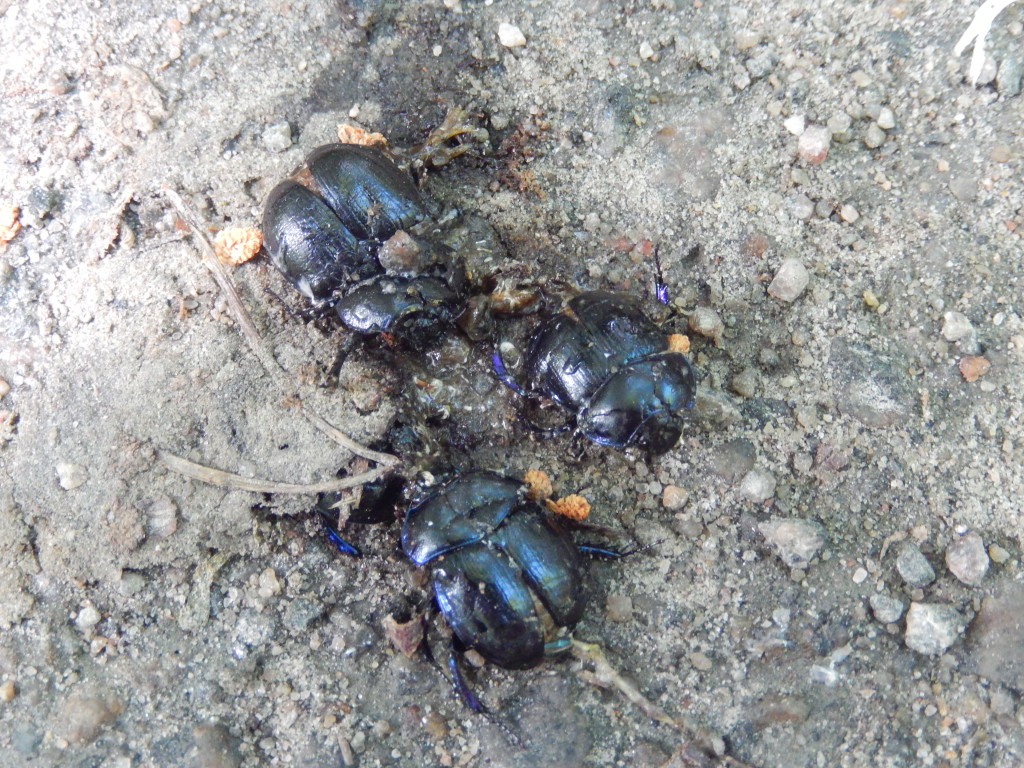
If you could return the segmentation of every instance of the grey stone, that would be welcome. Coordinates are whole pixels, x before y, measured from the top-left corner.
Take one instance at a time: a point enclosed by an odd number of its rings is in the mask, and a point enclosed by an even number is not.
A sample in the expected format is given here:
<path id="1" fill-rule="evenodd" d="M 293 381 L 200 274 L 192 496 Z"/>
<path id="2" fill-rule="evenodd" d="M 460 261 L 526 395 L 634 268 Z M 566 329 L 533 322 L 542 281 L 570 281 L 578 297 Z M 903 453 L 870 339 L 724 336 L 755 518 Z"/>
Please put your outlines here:
<path id="1" fill-rule="evenodd" d="M 966 625 L 964 618 L 954 607 L 942 604 L 933 604 L 912 602 L 907 614 L 905 640 L 907 646 L 916 652 L 927 655 L 937 655 L 942 653 L 956 641 Z"/>
<path id="2" fill-rule="evenodd" d="M 826 543 L 825 529 L 815 521 L 791 518 L 776 518 L 759 524 L 759 530 L 786 565 L 791 568 L 805 568 Z"/>
<path id="3" fill-rule="evenodd" d="M 907 585 L 914 588 L 922 588 L 934 581 L 936 575 L 934 569 L 916 545 L 906 541 L 900 549 L 896 562 L 896 569 Z"/>

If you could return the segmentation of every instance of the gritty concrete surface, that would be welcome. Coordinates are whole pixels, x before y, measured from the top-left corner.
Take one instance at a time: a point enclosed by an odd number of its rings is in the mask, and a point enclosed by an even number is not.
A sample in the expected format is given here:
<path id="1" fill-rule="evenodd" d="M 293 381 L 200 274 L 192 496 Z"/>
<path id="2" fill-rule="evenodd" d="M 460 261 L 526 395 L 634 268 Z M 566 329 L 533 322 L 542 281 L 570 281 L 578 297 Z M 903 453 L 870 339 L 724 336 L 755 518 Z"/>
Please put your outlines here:
<path id="1" fill-rule="evenodd" d="M 1020 95 L 1022 5 L 1011 6 L 996 21 L 978 86 L 951 51 L 972 10 L 951 1 L 822 4 L 730 2 L 303 2 L 158 4 L 0 0 L 0 206 L 18 206 L 20 225 L 0 259 L 0 764 L 15 766 L 640 766 L 722 764 L 761 766 L 1024 765 L 1021 551 L 1024 441 L 1024 99 Z M 680 447 L 660 459 L 533 437 L 519 422 L 514 396 L 493 382 L 483 348 L 423 363 L 457 405 L 443 424 L 451 460 L 510 472 L 543 465 L 561 490 L 589 496 L 596 520 L 649 547 L 639 556 L 592 566 L 593 607 L 575 635 L 601 644 L 617 668 L 686 727 L 682 732 L 650 720 L 618 693 L 588 685 L 574 660 L 552 661 L 533 671 L 470 670 L 475 687 L 511 734 L 462 708 L 435 665 L 393 652 L 380 622 L 425 600 L 418 578 L 396 554 L 393 526 L 356 532 L 367 558 L 344 560 L 322 540 L 308 497 L 221 490 L 171 473 L 155 459 L 160 449 L 246 476 L 310 483 L 361 467 L 302 418 L 247 345 L 163 189 L 179 192 L 211 228 L 258 225 L 264 195 L 344 121 L 386 134 L 397 147 L 419 142 L 453 105 L 469 109 L 491 140 L 426 178 L 423 193 L 439 207 L 484 218 L 507 251 L 491 266 L 524 281 L 556 277 L 583 287 L 649 292 L 655 242 L 682 326 L 696 317 L 691 353 L 700 383 L 697 406 Z M 407 406 L 410 373 L 380 345 L 357 345 L 333 373 L 349 335 L 309 308 L 262 257 L 231 273 L 256 325 L 306 404 L 362 442 L 375 441 Z M 908 585 L 895 565 L 905 547 L 915 548 L 935 577 Z M 696 734 L 719 758 L 682 746 Z"/>

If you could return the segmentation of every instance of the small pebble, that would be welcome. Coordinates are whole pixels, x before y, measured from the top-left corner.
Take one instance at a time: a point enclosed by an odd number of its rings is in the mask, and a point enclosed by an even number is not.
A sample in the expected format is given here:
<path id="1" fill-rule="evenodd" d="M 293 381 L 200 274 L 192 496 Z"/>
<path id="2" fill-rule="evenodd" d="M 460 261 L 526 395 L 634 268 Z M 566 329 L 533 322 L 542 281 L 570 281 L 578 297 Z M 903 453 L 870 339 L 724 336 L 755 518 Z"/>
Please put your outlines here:
<path id="1" fill-rule="evenodd" d="M 869 599 L 869 603 L 875 619 L 884 624 L 894 623 L 902 617 L 905 607 L 902 601 L 895 597 L 884 593 L 878 593 L 873 595 Z"/>
<path id="2" fill-rule="evenodd" d="M 12 680 L 8 680 L 0 684 L 0 701 L 7 702 L 11 701 L 17 694 L 17 689 L 15 684 Z"/>
<path id="3" fill-rule="evenodd" d="M 996 87 L 1001 96 L 1008 99 L 1018 96 L 1021 92 L 1022 82 L 1024 78 L 1024 57 L 1018 51 L 1010 49 L 1006 51 L 999 67 L 996 82 Z"/>
<path id="4" fill-rule="evenodd" d="M 833 135 L 834 138 L 845 138 L 847 134 L 852 126 L 852 118 L 844 112 L 838 112 L 831 116 L 827 121 L 826 125 Z"/>
<path id="5" fill-rule="evenodd" d="M 800 296 L 809 283 L 809 273 L 800 260 L 795 258 L 787 258 L 781 264 L 767 291 L 769 295 L 781 301 L 791 302 Z"/>
<path id="6" fill-rule="evenodd" d="M 756 370 L 751 367 L 746 367 L 739 372 L 731 381 L 731 386 L 734 392 L 744 397 L 749 398 L 756 396 L 758 389 L 758 375 Z"/>
<path id="7" fill-rule="evenodd" d="M 800 136 L 806 130 L 806 117 L 802 114 L 796 114 L 798 115 L 793 115 L 786 119 L 783 124 L 787 131 L 794 136 Z"/>
<path id="8" fill-rule="evenodd" d="M 499 42 L 504 46 L 508 48 L 521 47 L 526 45 L 526 38 L 518 26 L 504 22 L 499 24 L 498 31 Z"/>
<path id="9" fill-rule="evenodd" d="M 989 546 L 988 551 L 989 556 L 992 561 L 997 564 L 1004 564 L 1010 557 L 1010 553 L 998 544 L 993 544 Z"/>
<path id="10" fill-rule="evenodd" d="M 839 213 L 841 218 L 848 223 L 854 223 L 859 219 L 860 215 L 856 208 L 851 204 L 845 204 L 840 207 Z"/>
<path id="11" fill-rule="evenodd" d="M 956 609 L 949 605 L 912 602 L 907 613 L 905 638 L 906 646 L 919 653 L 929 655 L 938 655 L 950 647 L 957 639 L 965 626 L 965 621 Z"/>
<path id="12" fill-rule="evenodd" d="M 935 571 L 917 546 L 911 542 L 905 542 L 902 546 L 897 557 L 896 564 L 897 570 L 907 585 L 916 588 L 923 588 L 935 580 Z"/>
<path id="13" fill-rule="evenodd" d="M 9 393 L 11 388 L 8 382 L 0 377 L 0 400 L 4 397 Z"/>
<path id="14" fill-rule="evenodd" d="M 790 209 L 795 219 L 804 221 L 808 220 L 813 216 L 815 208 L 813 201 L 805 194 L 802 193 L 795 196 L 790 202 Z"/>
<path id="15" fill-rule="evenodd" d="M 877 125 L 884 130 L 890 130 L 895 127 L 895 116 L 893 110 L 888 107 L 882 107 L 876 122 Z"/>
<path id="16" fill-rule="evenodd" d="M 610 621 L 621 622 L 627 622 L 632 620 L 633 616 L 633 606 L 632 599 L 627 595 L 609 594 L 606 601 L 607 617 Z"/>
<path id="17" fill-rule="evenodd" d="M 226 726 L 218 722 L 210 721 L 197 726 L 192 732 L 194 743 L 195 765 L 199 768 L 237 768 L 242 763 L 242 758 L 238 748 L 238 740 L 233 737 Z"/>
<path id="18" fill-rule="evenodd" d="M 793 518 L 777 518 L 761 523 L 758 528 L 767 541 L 786 565 L 793 569 L 804 569 L 826 543 L 824 528 L 818 522 Z"/>
<path id="19" fill-rule="evenodd" d="M 724 323 L 718 313 L 709 307 L 702 306 L 695 309 L 689 319 L 689 329 L 701 335 L 712 339 L 717 344 L 718 344 L 724 331 Z"/>
<path id="20" fill-rule="evenodd" d="M 825 160 L 828 154 L 832 138 L 831 132 L 826 126 L 812 125 L 805 129 L 798 139 L 798 155 L 806 162 L 812 164 L 819 164 Z"/>
<path id="21" fill-rule="evenodd" d="M 958 367 L 965 381 L 970 382 L 975 382 L 991 370 L 991 364 L 985 357 L 979 356 L 965 356 L 958 362 Z"/>
<path id="22" fill-rule="evenodd" d="M 865 132 L 863 140 L 866 147 L 873 149 L 880 147 L 884 144 L 886 137 L 884 131 L 876 124 L 872 123 Z"/>
<path id="23" fill-rule="evenodd" d="M 647 41 L 643 41 L 639 47 L 638 51 L 639 57 L 643 60 L 651 60 L 654 55 L 654 51 L 651 45 Z"/>
<path id="24" fill-rule="evenodd" d="M 88 744 L 97 738 L 104 726 L 114 721 L 123 709 L 122 703 L 114 697 L 105 698 L 97 696 L 73 695 L 66 702 L 58 718 L 64 738 L 72 744 Z"/>
<path id="25" fill-rule="evenodd" d="M 263 132 L 261 137 L 264 145 L 267 150 L 272 152 L 279 153 L 286 151 L 292 144 L 292 134 L 290 125 L 286 120 L 266 127 Z"/>
<path id="26" fill-rule="evenodd" d="M 685 505 L 688 499 L 688 493 L 685 489 L 675 485 L 669 484 L 664 487 L 662 493 L 662 504 L 666 509 L 676 511 L 682 509 Z"/>
<path id="27" fill-rule="evenodd" d="M 852 575 L 852 579 L 855 584 L 861 584 L 868 578 L 868 573 L 866 569 L 862 567 L 858 567 Z"/>
<path id="28" fill-rule="evenodd" d="M 1002 163 L 1008 162 L 1012 157 L 1012 150 L 1010 146 L 1006 144 L 998 144 L 993 146 L 990 153 L 990 158 L 993 162 Z"/>
<path id="29" fill-rule="evenodd" d="M 1024 614 L 1024 583 L 1010 579 L 1003 581 L 994 588 L 992 594 L 984 599 L 980 610 L 971 625 L 969 633 L 970 641 L 967 645 L 968 663 L 984 677 L 995 683 L 1000 683 L 1024 692 L 1024 645 L 1021 641 L 1021 618 Z"/>
<path id="30" fill-rule="evenodd" d="M 56 466 L 56 471 L 60 486 L 65 490 L 73 490 L 83 485 L 90 478 L 87 469 L 83 466 L 77 464 L 65 462 L 59 462 Z"/>
<path id="31" fill-rule="evenodd" d="M 692 666 L 699 671 L 710 671 L 713 667 L 713 661 L 704 653 L 697 651 L 691 653 L 688 658 Z"/>
<path id="32" fill-rule="evenodd" d="M 740 495 L 751 501 L 759 503 L 767 500 L 773 497 L 776 489 L 776 478 L 769 472 L 755 468 L 746 473 L 740 483 L 739 491 Z"/>
<path id="33" fill-rule="evenodd" d="M 948 341 L 953 342 L 973 336 L 975 332 L 971 321 L 963 314 L 959 312 L 951 311 L 945 313 L 943 317 L 944 322 L 941 331 L 941 335 Z"/>
<path id="34" fill-rule="evenodd" d="M 76 626 L 81 630 L 85 630 L 90 629 L 98 624 L 103 619 L 100 613 L 93 605 L 87 605 L 80 610 L 75 620 Z"/>
<path id="35" fill-rule="evenodd" d="M 980 534 L 970 531 L 952 542 L 946 550 L 946 564 L 952 574 L 965 585 L 976 586 L 981 583 L 989 567 L 989 558 Z"/>

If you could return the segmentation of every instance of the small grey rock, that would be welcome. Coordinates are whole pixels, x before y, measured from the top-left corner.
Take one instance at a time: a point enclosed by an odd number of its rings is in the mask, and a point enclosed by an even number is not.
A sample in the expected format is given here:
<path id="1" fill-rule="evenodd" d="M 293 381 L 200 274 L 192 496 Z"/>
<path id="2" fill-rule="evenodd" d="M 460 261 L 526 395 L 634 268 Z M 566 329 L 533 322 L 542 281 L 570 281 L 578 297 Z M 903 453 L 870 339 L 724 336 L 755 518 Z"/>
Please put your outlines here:
<path id="1" fill-rule="evenodd" d="M 733 391 L 742 396 L 748 398 L 755 396 L 758 389 L 758 375 L 756 370 L 751 367 L 746 367 L 733 377 L 731 384 Z"/>
<path id="2" fill-rule="evenodd" d="M 787 566 L 791 568 L 805 568 L 826 543 L 824 528 L 815 521 L 791 518 L 776 518 L 759 524 L 759 530 Z"/>
<path id="3" fill-rule="evenodd" d="M 798 298 L 806 288 L 809 282 L 809 274 L 806 268 L 798 258 L 788 258 L 783 261 L 774 278 L 768 288 L 768 294 L 774 298 L 787 302 L 791 302 Z"/>
<path id="4" fill-rule="evenodd" d="M 754 468 L 745 474 L 740 484 L 739 492 L 742 497 L 754 502 L 762 502 L 773 497 L 776 489 L 776 479 L 770 472 Z"/>
<path id="5" fill-rule="evenodd" d="M 716 344 L 720 342 L 721 336 L 724 331 L 724 323 L 718 313 L 709 307 L 697 307 L 689 319 L 689 328 L 699 334 L 712 339 Z"/>
<path id="6" fill-rule="evenodd" d="M 292 134 L 290 125 L 286 120 L 266 127 L 263 132 L 262 137 L 263 144 L 268 151 L 278 153 L 286 151 L 292 144 Z"/>
<path id="7" fill-rule="evenodd" d="M 880 622 L 886 624 L 893 623 L 899 620 L 904 613 L 905 607 L 902 601 L 895 597 L 884 593 L 878 593 L 873 595 L 869 599 L 869 603 L 875 618 Z"/>
<path id="8" fill-rule="evenodd" d="M 211 721 L 197 726 L 193 732 L 196 750 L 195 763 L 198 768 L 236 768 L 243 762 L 238 749 L 237 740 L 231 735 L 227 727 L 220 723 Z"/>
<path id="9" fill-rule="evenodd" d="M 907 614 L 905 640 L 907 646 L 918 653 L 929 655 L 940 655 L 955 642 L 966 625 L 964 618 L 956 609 L 949 605 L 912 602 Z"/>
<path id="10" fill-rule="evenodd" d="M 906 541 L 900 549 L 896 562 L 896 569 L 907 585 L 914 588 L 922 588 L 934 581 L 936 575 L 934 569 L 916 545 Z"/>
<path id="11" fill-rule="evenodd" d="M 943 325 L 941 330 L 941 334 L 945 340 L 952 342 L 971 337 L 976 333 L 970 320 L 963 314 L 959 312 L 951 311 L 945 313 L 943 317 Z"/>
<path id="12" fill-rule="evenodd" d="M 976 586 L 981 583 L 989 567 L 989 557 L 981 537 L 977 532 L 970 531 L 950 544 L 946 551 L 946 564 L 952 574 L 961 582 L 970 586 Z"/>
<path id="13" fill-rule="evenodd" d="M 305 597 L 298 597 L 289 603 L 284 614 L 284 623 L 292 629 L 301 632 L 307 630 L 324 612 L 323 604 Z"/>
<path id="14" fill-rule="evenodd" d="M 872 150 L 880 147 L 884 144 L 886 137 L 885 133 L 877 124 L 872 123 L 865 132 L 863 140 L 865 146 Z"/>
<path id="15" fill-rule="evenodd" d="M 1013 98 L 1021 93 L 1022 78 L 1024 74 L 1024 58 L 1015 51 L 1007 51 L 999 67 L 996 83 L 997 91 L 1006 98 Z"/>

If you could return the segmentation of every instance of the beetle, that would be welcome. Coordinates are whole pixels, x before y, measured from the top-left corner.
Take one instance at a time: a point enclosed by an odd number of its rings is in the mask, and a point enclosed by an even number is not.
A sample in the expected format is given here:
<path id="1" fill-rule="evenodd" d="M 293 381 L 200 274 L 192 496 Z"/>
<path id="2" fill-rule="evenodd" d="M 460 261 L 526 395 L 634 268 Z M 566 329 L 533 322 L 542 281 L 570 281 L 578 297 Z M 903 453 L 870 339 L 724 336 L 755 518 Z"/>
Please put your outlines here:
<path id="1" fill-rule="evenodd" d="M 669 350 L 665 335 L 644 313 L 637 300 L 628 294 L 592 290 L 577 295 L 559 312 L 549 315 L 530 334 L 522 364 L 525 386 L 516 381 L 506 367 L 500 346 L 493 354 L 493 366 L 500 379 L 520 395 L 551 400 L 574 417 L 577 431 L 596 443 L 619 448 L 638 446 L 658 456 L 673 448 L 681 437 L 685 411 L 694 406 L 695 376 L 686 355 Z"/>
<path id="2" fill-rule="evenodd" d="M 413 564 L 428 569 L 434 603 L 455 637 L 447 663 L 455 690 L 467 706 L 478 712 L 487 711 L 465 681 L 457 661 L 456 650 L 474 650 L 486 660 L 507 669 L 534 668 L 546 658 L 568 651 L 573 641 L 568 632 L 582 617 L 587 603 L 584 554 L 612 560 L 632 554 L 632 550 L 620 551 L 587 545 L 577 546 L 558 522 L 535 499 L 526 483 L 491 471 L 477 470 L 460 474 L 442 485 L 427 489 L 407 508 L 400 536 L 401 550 Z M 318 505 L 328 536 L 342 554 L 359 555 L 359 550 L 342 538 L 332 522 L 328 504 Z M 393 480 L 390 488 L 383 486 L 371 490 L 371 498 L 390 506 L 393 502 Z M 362 504 L 359 523 L 370 520 Z"/>
<path id="3" fill-rule="evenodd" d="M 428 340 L 463 312 L 467 275 L 460 256 L 433 234 L 434 224 L 416 185 L 383 150 L 370 146 L 334 143 L 315 148 L 292 177 L 278 184 L 269 194 L 263 211 L 264 244 L 272 262 L 301 293 L 316 303 L 334 305 L 343 324 L 362 333 L 392 332 L 420 341 Z"/>

